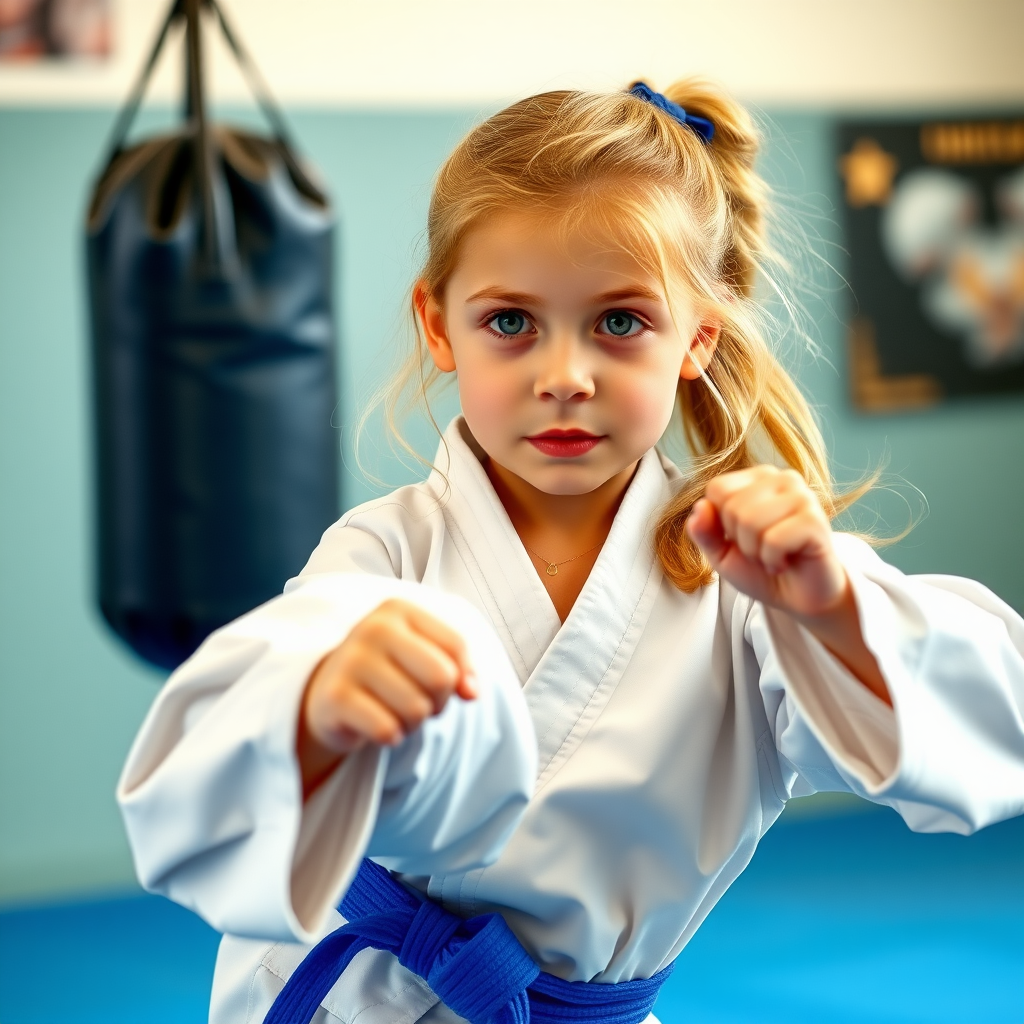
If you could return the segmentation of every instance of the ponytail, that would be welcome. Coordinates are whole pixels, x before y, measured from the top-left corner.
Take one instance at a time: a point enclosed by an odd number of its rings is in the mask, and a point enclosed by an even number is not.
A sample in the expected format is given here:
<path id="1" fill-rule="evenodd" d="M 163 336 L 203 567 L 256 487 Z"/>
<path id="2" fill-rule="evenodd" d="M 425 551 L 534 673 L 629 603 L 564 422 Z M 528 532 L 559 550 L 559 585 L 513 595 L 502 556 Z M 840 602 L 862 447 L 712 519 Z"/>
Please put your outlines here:
<path id="1" fill-rule="evenodd" d="M 730 291 L 716 353 L 702 380 L 678 382 L 678 400 L 686 443 L 694 460 L 686 482 L 661 513 L 655 532 L 655 548 L 665 575 L 682 591 L 691 592 L 711 582 L 715 575 L 708 561 L 685 531 L 686 520 L 712 478 L 726 472 L 747 468 L 774 457 L 799 473 L 814 492 L 831 520 L 869 490 L 873 480 L 844 495 L 837 494 L 832 483 L 824 442 L 807 401 L 765 343 L 753 297 L 758 272 L 767 264 L 781 262 L 767 239 L 768 187 L 755 168 L 761 137 L 748 111 L 715 87 L 699 79 L 686 79 L 672 85 L 664 94 L 688 112 L 712 120 L 716 132 L 706 151 L 714 166 L 728 212 L 719 278 Z"/>
<path id="2" fill-rule="evenodd" d="M 731 222 L 731 233 L 722 262 L 722 279 L 737 292 L 748 298 L 752 297 L 758 263 L 767 250 L 765 214 L 769 201 L 769 191 L 766 184 L 756 171 L 755 164 L 760 145 L 760 135 L 749 112 L 711 84 L 699 79 L 684 79 L 672 85 L 664 94 L 689 112 L 708 119 L 714 126 L 714 136 L 707 150 L 718 173 L 728 206 Z"/>

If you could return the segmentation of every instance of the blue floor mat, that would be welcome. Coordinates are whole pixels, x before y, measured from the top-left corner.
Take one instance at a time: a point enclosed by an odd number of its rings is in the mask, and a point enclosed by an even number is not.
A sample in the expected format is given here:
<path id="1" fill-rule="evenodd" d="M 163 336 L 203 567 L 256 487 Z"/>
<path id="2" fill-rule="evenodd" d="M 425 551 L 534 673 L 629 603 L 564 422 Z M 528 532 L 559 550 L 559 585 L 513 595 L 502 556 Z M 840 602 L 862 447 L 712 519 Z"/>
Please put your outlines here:
<path id="1" fill-rule="evenodd" d="M 219 935 L 190 912 L 158 896 L 135 897 L 11 910 L 0 913 L 0 1024 L 204 1024 Z"/>
<path id="2" fill-rule="evenodd" d="M 1024 1021 L 1024 817 L 997 825 L 970 836 L 913 834 L 892 811 L 874 810 L 863 814 L 779 824 L 762 842 L 748 870 L 734 884 L 682 954 L 654 1010 L 665 1024 L 1020 1024 Z"/>
<path id="3" fill-rule="evenodd" d="M 764 839 L 750 867 L 715 909 L 680 958 L 655 1010 L 665 1024 L 1021 1024 L 1024 1020 L 1024 818 L 1012 820 L 969 837 L 912 834 L 891 811 L 874 811 L 852 816 L 781 823 Z M 17 909 L 0 913 L 0 1024 L 201 1024 L 205 1019 L 217 935 L 191 914 L 155 896 Z"/>

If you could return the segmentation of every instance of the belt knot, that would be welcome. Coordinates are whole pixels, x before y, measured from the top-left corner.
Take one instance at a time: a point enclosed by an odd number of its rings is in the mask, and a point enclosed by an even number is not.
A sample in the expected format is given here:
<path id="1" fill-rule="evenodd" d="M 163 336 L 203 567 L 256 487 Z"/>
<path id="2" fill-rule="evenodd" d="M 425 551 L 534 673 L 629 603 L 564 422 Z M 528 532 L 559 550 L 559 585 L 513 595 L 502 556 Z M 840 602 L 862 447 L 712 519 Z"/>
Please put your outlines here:
<path id="1" fill-rule="evenodd" d="M 641 1024 L 651 1012 L 659 990 L 671 971 L 671 964 L 652 978 L 610 985 L 565 981 L 541 972 L 499 914 L 491 913 L 464 920 L 405 888 L 382 867 L 365 859 L 339 909 L 349 922 L 322 939 L 295 970 L 267 1014 L 263 1024 L 309 1024 L 325 996 L 359 951 L 370 947 L 390 952 L 409 970 L 426 981 L 441 1001 L 471 1024 L 532 1024 L 565 1024 L 576 1021 L 592 1024 Z"/>

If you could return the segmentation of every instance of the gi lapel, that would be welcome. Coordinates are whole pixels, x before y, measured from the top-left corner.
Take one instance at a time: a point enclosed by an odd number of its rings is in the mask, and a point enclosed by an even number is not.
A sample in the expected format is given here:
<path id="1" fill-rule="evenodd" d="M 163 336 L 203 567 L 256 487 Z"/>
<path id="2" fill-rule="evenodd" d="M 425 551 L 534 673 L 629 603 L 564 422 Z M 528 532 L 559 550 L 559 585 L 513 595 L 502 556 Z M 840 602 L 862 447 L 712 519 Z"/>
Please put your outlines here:
<path id="1" fill-rule="evenodd" d="M 657 511 L 670 495 L 668 469 L 653 449 L 644 456 L 622 502 L 606 542 L 584 588 L 564 624 L 560 623 L 545 589 L 471 445 L 461 417 L 446 430 L 447 454 L 442 444 L 436 465 L 444 466 L 452 490 L 443 507 L 448 530 L 474 580 L 485 609 L 498 630 L 523 682 L 539 743 L 539 790 L 582 740 L 610 696 L 642 632 L 661 581 L 650 537 Z M 434 485 L 440 494 L 443 483 L 438 476 Z"/>
<path id="2" fill-rule="evenodd" d="M 603 549 L 575 605 L 526 684 L 525 693 L 538 738 L 539 758 L 538 791 L 549 781 L 586 735 L 613 692 L 643 630 L 662 579 L 650 539 L 657 512 L 670 495 L 669 482 L 657 451 L 651 450 L 643 458 L 621 504 Z"/>
<path id="3" fill-rule="evenodd" d="M 442 505 L 448 532 L 474 581 L 485 611 L 498 632 L 522 683 L 526 682 L 562 624 L 478 458 L 470 446 L 471 436 L 459 416 L 448 427 L 434 465 L 444 468 L 451 490 Z M 430 482 L 439 496 L 444 490 L 444 480 L 436 473 Z"/>

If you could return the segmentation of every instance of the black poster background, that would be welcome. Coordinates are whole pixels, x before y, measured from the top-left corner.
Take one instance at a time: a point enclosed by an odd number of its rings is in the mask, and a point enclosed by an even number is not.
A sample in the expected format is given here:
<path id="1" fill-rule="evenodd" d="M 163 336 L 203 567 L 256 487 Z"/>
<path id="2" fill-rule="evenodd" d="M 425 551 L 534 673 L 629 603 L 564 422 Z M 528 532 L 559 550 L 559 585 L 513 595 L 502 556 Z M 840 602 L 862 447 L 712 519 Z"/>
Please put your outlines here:
<path id="1" fill-rule="evenodd" d="M 882 120 L 844 121 L 837 124 L 837 164 L 849 262 L 847 276 L 853 295 L 850 323 L 850 351 L 851 395 L 855 406 L 874 412 L 926 406 L 947 397 L 1024 392 L 1024 361 L 983 368 L 975 367 L 965 357 L 963 336 L 940 328 L 927 318 L 921 303 L 921 285 L 904 282 L 884 251 L 880 227 L 884 204 L 850 205 L 841 161 L 861 139 L 873 140 L 899 163 L 893 183 L 894 187 L 908 173 L 921 167 L 937 167 L 971 181 L 983 198 L 979 222 L 994 228 L 1000 220 L 994 197 L 994 184 L 1021 167 L 1019 160 L 1004 158 L 995 163 L 977 160 L 930 162 L 922 151 L 922 128 L 937 125 L 1021 125 L 1020 117 L 959 115 L 911 121 Z"/>

